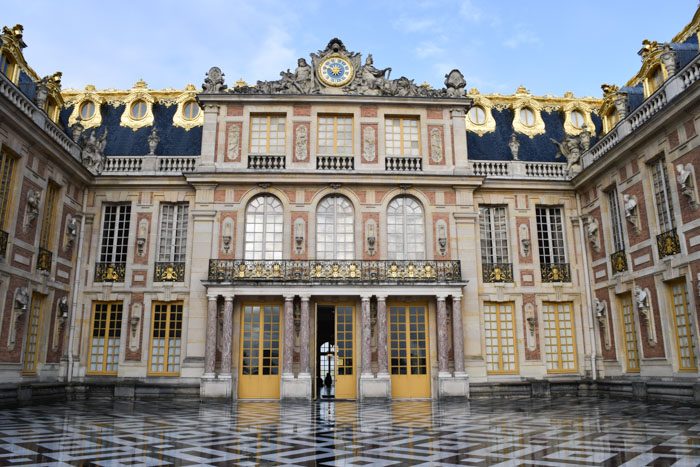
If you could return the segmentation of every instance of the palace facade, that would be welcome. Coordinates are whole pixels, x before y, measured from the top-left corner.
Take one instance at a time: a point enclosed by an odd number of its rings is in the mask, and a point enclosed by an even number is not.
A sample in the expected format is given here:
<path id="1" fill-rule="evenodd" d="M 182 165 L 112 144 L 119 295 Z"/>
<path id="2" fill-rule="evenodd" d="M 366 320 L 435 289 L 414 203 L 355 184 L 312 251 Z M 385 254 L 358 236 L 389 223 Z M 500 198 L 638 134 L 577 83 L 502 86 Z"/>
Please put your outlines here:
<path id="1" fill-rule="evenodd" d="M 447 72 L 442 90 L 392 74 L 335 39 L 274 81 L 226 83 L 221 69 L 211 67 L 200 90 L 191 84 L 180 90 L 152 90 L 141 80 L 128 90 L 61 90 L 59 72 L 42 78 L 24 61 L 23 27 L 4 28 L 0 40 L 0 370 L 2 397 L 20 400 L 62 394 L 108 394 L 120 397 L 175 395 L 236 398 L 429 398 L 599 392 L 700 401 L 698 322 L 700 315 L 700 215 L 696 171 L 700 171 L 698 127 L 700 93 L 699 12 L 669 43 L 643 42 L 641 70 L 625 86 L 603 85 L 603 98 L 535 96 L 522 86 L 511 96 L 470 91 L 460 70 Z"/>

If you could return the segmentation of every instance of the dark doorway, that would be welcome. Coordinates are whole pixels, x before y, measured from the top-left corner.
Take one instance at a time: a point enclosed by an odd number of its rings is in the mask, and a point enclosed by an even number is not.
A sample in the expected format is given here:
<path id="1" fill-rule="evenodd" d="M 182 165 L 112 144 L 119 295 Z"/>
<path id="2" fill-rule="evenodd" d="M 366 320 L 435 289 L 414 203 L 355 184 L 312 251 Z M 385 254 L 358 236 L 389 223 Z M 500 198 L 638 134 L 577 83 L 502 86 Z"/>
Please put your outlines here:
<path id="1" fill-rule="evenodd" d="M 316 399 L 334 399 L 335 377 L 335 307 L 327 305 L 317 305 L 317 341 L 316 384 Z"/>

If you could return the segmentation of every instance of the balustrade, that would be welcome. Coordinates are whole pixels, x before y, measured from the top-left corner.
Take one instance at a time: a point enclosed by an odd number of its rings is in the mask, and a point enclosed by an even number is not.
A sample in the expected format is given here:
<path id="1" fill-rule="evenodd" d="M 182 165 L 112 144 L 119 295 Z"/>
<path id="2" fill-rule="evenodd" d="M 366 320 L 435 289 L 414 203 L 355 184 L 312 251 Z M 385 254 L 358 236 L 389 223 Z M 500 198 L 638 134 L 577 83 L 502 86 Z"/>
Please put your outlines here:
<path id="1" fill-rule="evenodd" d="M 387 156 L 385 160 L 385 167 L 387 171 L 410 172 L 422 171 L 423 170 L 421 157 L 405 156 Z"/>
<path id="2" fill-rule="evenodd" d="M 263 170 L 280 170 L 286 168 L 286 157 L 283 155 L 248 155 L 248 169 Z"/>
<path id="3" fill-rule="evenodd" d="M 354 170 L 354 157 L 350 155 L 319 155 L 316 159 L 316 166 L 317 170 L 327 170 L 350 171 Z"/>

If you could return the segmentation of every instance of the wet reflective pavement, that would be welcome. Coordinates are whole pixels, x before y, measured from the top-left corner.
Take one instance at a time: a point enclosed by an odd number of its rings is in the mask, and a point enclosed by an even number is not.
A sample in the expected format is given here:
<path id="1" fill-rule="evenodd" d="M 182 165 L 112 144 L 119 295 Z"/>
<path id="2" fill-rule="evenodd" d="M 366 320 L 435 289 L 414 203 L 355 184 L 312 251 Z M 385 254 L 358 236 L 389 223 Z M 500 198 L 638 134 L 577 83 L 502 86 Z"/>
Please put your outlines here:
<path id="1" fill-rule="evenodd" d="M 682 405 L 588 398 L 559 398 L 548 400 L 478 400 L 474 401 L 365 403 L 345 402 L 289 403 L 265 402 L 201 403 L 194 401 L 138 401 L 134 402 L 84 401 L 0 410 L 0 465 L 251 465 L 268 464 L 303 465 L 450 465 L 495 466 L 528 465 L 683 466 L 700 464 L 700 409 Z"/>

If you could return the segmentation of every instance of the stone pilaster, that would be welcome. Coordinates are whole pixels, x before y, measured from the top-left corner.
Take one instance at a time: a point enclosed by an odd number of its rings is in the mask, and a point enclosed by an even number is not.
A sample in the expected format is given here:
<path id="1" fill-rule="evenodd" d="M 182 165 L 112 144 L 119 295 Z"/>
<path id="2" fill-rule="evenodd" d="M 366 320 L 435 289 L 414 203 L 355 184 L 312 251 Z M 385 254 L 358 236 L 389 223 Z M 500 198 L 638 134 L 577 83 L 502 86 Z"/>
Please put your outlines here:
<path id="1" fill-rule="evenodd" d="M 294 342 L 294 326 L 293 305 L 294 295 L 285 296 L 284 313 L 284 354 L 282 374 L 287 377 L 293 376 L 293 364 Z"/>
<path id="2" fill-rule="evenodd" d="M 454 360 L 455 375 L 464 373 L 464 359 L 463 344 L 462 317 L 461 296 L 453 296 L 452 305 L 452 314 L 453 320 L 452 324 L 453 328 L 453 338 Z"/>
<path id="3" fill-rule="evenodd" d="M 217 295 L 207 295 L 208 302 L 207 313 L 206 345 L 205 364 L 205 369 L 204 378 L 215 378 L 216 339 L 217 303 Z"/>
<path id="4" fill-rule="evenodd" d="M 448 373 L 448 332 L 446 306 L 446 296 L 437 295 L 437 315 L 438 361 L 438 367 L 440 376 L 447 375 Z"/>
<path id="5" fill-rule="evenodd" d="M 378 374 L 388 376 L 388 355 L 387 342 L 388 336 L 386 298 L 385 296 L 377 296 L 377 347 L 378 369 Z"/>
<path id="6" fill-rule="evenodd" d="M 231 378 L 232 358 L 233 307 L 233 295 L 227 295 L 225 297 L 223 317 L 221 366 L 220 378 Z"/>
<path id="7" fill-rule="evenodd" d="M 362 296 L 361 299 L 362 308 L 361 321 L 362 328 L 361 333 L 362 344 L 361 349 L 361 355 L 362 359 L 361 372 L 362 375 L 372 375 L 371 364 L 371 329 L 370 306 L 370 296 Z"/>
<path id="8" fill-rule="evenodd" d="M 300 341 L 300 375 L 310 375 L 309 358 L 309 347 L 310 343 L 309 334 L 309 296 L 301 296 Z"/>

